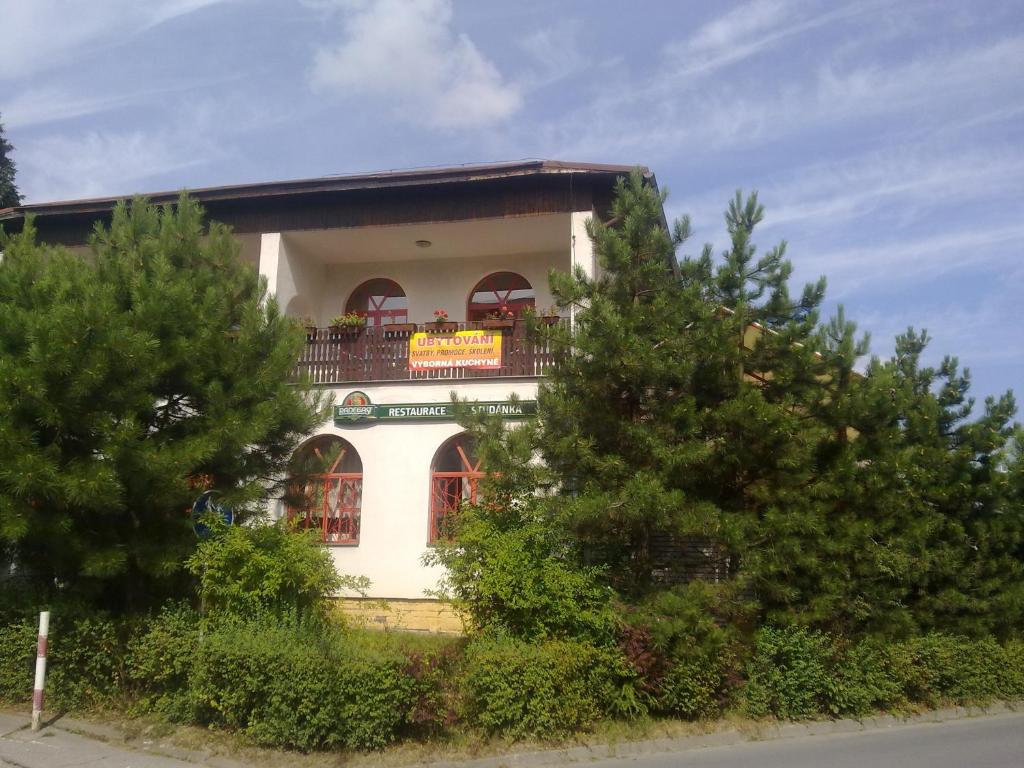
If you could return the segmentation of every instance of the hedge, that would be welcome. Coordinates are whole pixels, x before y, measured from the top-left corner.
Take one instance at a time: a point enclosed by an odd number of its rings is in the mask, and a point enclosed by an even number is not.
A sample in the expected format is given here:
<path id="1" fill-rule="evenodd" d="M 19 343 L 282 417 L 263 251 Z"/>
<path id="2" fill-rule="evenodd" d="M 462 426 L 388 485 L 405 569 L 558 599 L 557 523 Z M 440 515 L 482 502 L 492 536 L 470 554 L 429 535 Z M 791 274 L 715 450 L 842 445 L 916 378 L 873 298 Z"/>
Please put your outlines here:
<path id="1" fill-rule="evenodd" d="M 308 750 L 333 748 L 377 749 L 403 738 L 435 737 L 454 727 L 515 739 L 559 737 L 592 727 L 598 720 L 661 713 L 692 719 L 717 716 L 730 702 L 750 716 L 800 719 L 821 716 L 858 716 L 873 711 L 1024 698 L 1024 640 L 1005 642 L 932 634 L 895 642 L 869 640 L 856 643 L 802 628 L 761 628 L 745 651 L 704 652 L 642 668 L 618 650 L 569 639 L 534 643 L 502 638 L 481 638 L 435 651 L 405 650 L 387 634 L 359 636 L 333 625 L 276 617 L 259 620 L 203 620 L 188 607 L 173 607 L 148 620 L 116 621 L 101 617 L 54 617 L 47 689 L 47 707 L 56 710 L 108 707 L 160 714 L 172 720 L 243 732 L 262 745 Z M 35 620 L 9 618 L 0 625 L 0 700 L 24 706 L 30 698 L 36 638 Z"/>
<path id="2" fill-rule="evenodd" d="M 743 691 L 743 705 L 748 714 L 756 716 L 772 715 L 788 719 L 801 719 L 821 715 L 861 715 L 880 709 L 900 709 L 913 705 L 935 707 L 944 704 L 984 704 L 997 698 L 1010 699 L 1024 697 L 1024 642 L 1015 639 L 1001 645 L 991 638 L 973 639 L 937 633 L 891 643 L 869 640 L 850 646 L 823 633 L 792 627 L 782 629 L 762 628 L 755 637 L 754 651 L 745 668 L 746 685 Z"/>

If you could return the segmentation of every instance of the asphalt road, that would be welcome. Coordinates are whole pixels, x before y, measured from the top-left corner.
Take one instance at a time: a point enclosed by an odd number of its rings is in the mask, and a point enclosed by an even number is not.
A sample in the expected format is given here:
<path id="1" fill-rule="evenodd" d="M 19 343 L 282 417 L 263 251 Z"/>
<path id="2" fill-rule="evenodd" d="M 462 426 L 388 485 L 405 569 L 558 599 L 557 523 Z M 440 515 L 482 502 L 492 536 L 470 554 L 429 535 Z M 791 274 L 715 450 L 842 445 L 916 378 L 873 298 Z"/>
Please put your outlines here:
<path id="1" fill-rule="evenodd" d="M 691 768 L 1024 768 L 1024 712 L 935 723 L 899 726 L 890 729 L 739 744 L 731 746 L 700 749 L 669 754 L 599 761 L 587 765 L 604 768 L 666 768 L 679 766 Z"/>
<path id="2" fill-rule="evenodd" d="M 630 758 L 562 763 L 583 768 L 870 768 L 1024 768 L 1024 712 L 936 722 L 848 733 L 742 743 L 731 746 L 702 748 Z M 0 714 L 0 768 L 197 768 L 201 765 L 219 768 L 245 768 L 240 763 L 220 758 L 183 760 L 109 744 L 52 727 L 35 734 L 25 729 L 25 717 Z M 553 762 L 524 756 L 518 759 L 489 758 L 464 764 L 464 768 L 472 768 L 474 763 L 491 765 L 552 766 Z"/>

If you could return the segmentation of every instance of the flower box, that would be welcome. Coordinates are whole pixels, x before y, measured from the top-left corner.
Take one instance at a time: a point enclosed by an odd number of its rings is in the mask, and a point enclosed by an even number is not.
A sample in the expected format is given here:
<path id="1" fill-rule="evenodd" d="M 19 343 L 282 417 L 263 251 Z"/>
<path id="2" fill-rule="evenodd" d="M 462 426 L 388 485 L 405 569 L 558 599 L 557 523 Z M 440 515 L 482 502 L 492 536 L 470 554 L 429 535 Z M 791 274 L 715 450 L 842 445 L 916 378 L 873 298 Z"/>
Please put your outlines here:
<path id="1" fill-rule="evenodd" d="M 365 326 L 343 325 L 333 325 L 329 327 L 331 340 L 351 340 L 357 338 L 362 332 Z"/>
<path id="2" fill-rule="evenodd" d="M 430 333 L 451 333 L 458 330 L 458 322 L 433 322 L 424 324 L 424 331 Z"/>
<path id="3" fill-rule="evenodd" d="M 481 327 L 485 329 L 491 330 L 510 329 L 514 327 L 515 319 L 485 319 L 481 321 Z"/>

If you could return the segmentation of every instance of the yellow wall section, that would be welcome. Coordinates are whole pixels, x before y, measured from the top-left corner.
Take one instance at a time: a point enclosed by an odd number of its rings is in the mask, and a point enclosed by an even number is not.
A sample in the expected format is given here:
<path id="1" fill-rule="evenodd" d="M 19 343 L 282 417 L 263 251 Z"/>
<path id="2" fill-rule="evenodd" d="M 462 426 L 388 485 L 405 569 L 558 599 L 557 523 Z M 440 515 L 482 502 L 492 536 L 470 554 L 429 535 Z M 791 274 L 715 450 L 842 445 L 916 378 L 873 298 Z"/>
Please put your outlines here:
<path id="1" fill-rule="evenodd" d="M 337 602 L 340 612 L 351 623 L 371 629 L 417 631 L 448 634 L 462 634 L 465 626 L 460 616 L 451 605 L 442 601 L 423 599 L 394 599 L 382 600 L 370 598 L 340 598 Z"/>

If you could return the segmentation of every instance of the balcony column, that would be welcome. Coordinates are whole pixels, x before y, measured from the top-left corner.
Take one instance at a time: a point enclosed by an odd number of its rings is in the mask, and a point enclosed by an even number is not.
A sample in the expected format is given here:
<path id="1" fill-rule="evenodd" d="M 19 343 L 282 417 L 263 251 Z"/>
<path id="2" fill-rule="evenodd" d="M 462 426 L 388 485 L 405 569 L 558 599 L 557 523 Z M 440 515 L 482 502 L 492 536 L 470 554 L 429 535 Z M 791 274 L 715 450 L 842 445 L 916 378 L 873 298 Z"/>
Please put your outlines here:
<path id="1" fill-rule="evenodd" d="M 576 211 L 571 213 L 571 256 L 570 271 L 575 274 L 577 267 L 581 268 L 588 278 L 594 279 L 597 274 L 597 265 L 592 242 L 586 230 L 587 223 L 592 217 L 592 211 Z M 576 307 L 570 307 L 570 322 L 575 326 L 575 319 Z"/>
<path id="2" fill-rule="evenodd" d="M 261 237 L 259 261 L 259 273 L 266 279 L 269 295 L 276 295 L 278 290 L 277 285 L 282 246 L 282 237 L 280 232 L 273 233 L 263 233 Z"/>

